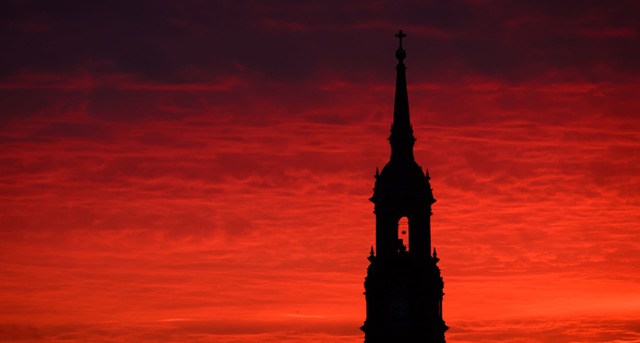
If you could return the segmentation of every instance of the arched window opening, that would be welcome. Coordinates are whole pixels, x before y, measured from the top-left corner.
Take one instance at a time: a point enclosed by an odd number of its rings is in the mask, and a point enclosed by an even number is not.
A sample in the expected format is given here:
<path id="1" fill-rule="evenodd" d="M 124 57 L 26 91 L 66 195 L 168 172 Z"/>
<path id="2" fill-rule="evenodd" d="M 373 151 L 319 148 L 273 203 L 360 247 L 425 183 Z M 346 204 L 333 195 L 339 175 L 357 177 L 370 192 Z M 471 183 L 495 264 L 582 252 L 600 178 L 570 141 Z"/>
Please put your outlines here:
<path id="1" fill-rule="evenodd" d="M 402 217 L 398 222 L 398 251 L 401 252 L 405 252 L 408 250 L 409 236 L 409 227 L 408 218 L 406 217 Z"/>

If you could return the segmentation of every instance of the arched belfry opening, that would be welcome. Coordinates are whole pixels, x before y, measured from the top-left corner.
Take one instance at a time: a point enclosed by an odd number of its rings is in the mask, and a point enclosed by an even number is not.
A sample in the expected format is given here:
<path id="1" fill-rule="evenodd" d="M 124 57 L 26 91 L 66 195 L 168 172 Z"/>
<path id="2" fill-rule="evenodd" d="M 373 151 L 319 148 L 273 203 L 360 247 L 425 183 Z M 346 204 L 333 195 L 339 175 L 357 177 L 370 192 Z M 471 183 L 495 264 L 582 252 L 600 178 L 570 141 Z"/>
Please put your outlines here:
<path id="1" fill-rule="evenodd" d="M 396 87 L 393 120 L 389 140 L 391 151 L 390 159 L 381 171 L 376 169 L 374 193 L 370 199 L 374 204 L 376 231 L 376 248 L 370 250 L 369 263 L 365 280 L 366 320 L 361 328 L 365 335 L 365 343 L 445 343 L 445 332 L 448 328 L 442 317 L 442 304 L 444 284 L 437 264 L 439 260 L 435 253 L 431 254 L 431 208 L 435 201 L 430 184 L 430 176 L 415 161 L 413 148 L 416 141 L 410 119 L 406 77 L 404 61 L 407 55 L 402 45 L 402 39 L 407 36 L 401 30 L 396 36 L 401 41 L 396 56 L 398 63 L 396 67 Z"/>
<path id="2" fill-rule="evenodd" d="M 398 242 L 398 252 L 407 252 L 409 247 L 409 220 L 405 215 L 399 219 L 397 224 Z"/>

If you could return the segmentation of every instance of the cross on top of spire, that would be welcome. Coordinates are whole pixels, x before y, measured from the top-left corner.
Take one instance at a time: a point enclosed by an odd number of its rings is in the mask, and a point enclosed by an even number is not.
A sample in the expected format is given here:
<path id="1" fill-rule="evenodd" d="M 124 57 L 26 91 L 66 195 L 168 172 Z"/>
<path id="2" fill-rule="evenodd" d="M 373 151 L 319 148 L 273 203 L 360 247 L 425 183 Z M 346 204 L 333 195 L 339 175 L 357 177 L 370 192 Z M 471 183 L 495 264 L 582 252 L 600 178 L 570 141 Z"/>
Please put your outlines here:
<path id="1" fill-rule="evenodd" d="M 400 31 L 396 34 L 395 33 L 395 37 L 399 38 L 399 47 L 402 48 L 402 39 L 406 37 L 407 36 L 402 30 L 398 30 Z"/>
<path id="2" fill-rule="evenodd" d="M 402 30 L 398 30 L 400 31 L 395 35 L 399 40 L 399 47 L 397 51 L 396 52 L 396 57 L 400 63 L 401 65 L 406 56 L 406 53 L 402 46 L 402 39 L 406 37 L 406 35 Z"/>

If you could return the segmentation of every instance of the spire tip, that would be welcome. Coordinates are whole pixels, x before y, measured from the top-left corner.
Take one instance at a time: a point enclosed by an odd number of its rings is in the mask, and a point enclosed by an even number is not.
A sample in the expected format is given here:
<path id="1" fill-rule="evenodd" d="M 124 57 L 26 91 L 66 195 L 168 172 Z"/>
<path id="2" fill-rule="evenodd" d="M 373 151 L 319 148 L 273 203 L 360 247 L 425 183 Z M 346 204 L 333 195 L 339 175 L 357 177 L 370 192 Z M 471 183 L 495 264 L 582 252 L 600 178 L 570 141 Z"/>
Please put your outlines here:
<path id="1" fill-rule="evenodd" d="M 406 55 L 406 51 L 403 49 L 402 44 L 402 39 L 406 37 L 407 36 L 402 30 L 398 30 L 400 31 L 395 35 L 399 40 L 399 47 L 397 51 L 396 52 L 396 57 L 399 61 L 401 64 L 404 59 L 405 59 Z"/>

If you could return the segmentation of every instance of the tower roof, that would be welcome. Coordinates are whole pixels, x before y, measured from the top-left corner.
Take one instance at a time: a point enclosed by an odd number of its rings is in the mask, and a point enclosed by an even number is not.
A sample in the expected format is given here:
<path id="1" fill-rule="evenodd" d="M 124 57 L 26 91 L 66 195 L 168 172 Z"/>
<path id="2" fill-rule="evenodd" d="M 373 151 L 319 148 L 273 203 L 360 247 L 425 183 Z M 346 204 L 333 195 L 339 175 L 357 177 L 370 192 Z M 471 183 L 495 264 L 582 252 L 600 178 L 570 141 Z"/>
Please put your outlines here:
<path id="1" fill-rule="evenodd" d="M 389 139 L 391 147 L 391 157 L 380 173 L 376 172 L 376 186 L 372 202 L 383 198 L 394 199 L 393 202 L 402 203 L 409 199 L 424 198 L 424 203 L 432 203 L 429 182 L 422 169 L 415 161 L 413 150 L 415 140 L 410 119 L 405 67 L 404 60 L 406 56 L 406 52 L 402 46 L 403 40 L 407 35 L 401 30 L 395 35 L 399 40 L 399 46 L 395 54 L 398 61 L 396 68 L 396 85 L 393 121 Z"/>
<path id="2" fill-rule="evenodd" d="M 392 149 L 391 159 L 408 159 L 413 160 L 413 145 L 415 141 L 411 124 L 410 119 L 406 75 L 406 67 L 404 63 L 406 56 L 406 52 L 402 45 L 402 39 L 407 36 L 400 30 L 395 36 L 399 39 L 399 47 L 395 54 L 398 61 L 396 68 L 396 84 L 393 122 L 391 130 L 391 134 L 389 138 Z"/>

